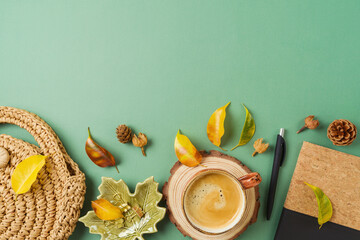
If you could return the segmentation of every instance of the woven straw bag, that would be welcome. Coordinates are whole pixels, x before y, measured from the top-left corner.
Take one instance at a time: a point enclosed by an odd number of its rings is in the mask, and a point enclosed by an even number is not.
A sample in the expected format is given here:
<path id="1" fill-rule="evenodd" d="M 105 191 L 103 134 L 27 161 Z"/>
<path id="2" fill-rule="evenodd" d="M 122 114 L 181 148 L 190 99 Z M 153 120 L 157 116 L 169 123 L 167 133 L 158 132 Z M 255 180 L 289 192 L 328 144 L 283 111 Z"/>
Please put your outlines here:
<path id="1" fill-rule="evenodd" d="M 34 137 L 40 148 L 24 141 L 4 134 L 0 135 L 0 146 L 6 149 L 10 155 L 10 160 L 7 166 L 0 169 L 0 240 L 41 239 L 67 239 L 73 231 L 77 222 L 84 200 L 84 196 L 86 188 L 85 183 L 85 176 L 79 169 L 77 164 L 70 158 L 58 137 L 48 124 L 36 115 L 27 111 L 9 107 L 0 106 L 0 123 L 8 123 L 17 125 L 25 129 Z M 28 157 L 36 154 L 40 154 L 48 156 L 46 164 L 39 173 L 37 179 L 28 193 L 21 194 L 16 197 L 10 182 L 11 176 L 16 166 L 23 160 Z"/>

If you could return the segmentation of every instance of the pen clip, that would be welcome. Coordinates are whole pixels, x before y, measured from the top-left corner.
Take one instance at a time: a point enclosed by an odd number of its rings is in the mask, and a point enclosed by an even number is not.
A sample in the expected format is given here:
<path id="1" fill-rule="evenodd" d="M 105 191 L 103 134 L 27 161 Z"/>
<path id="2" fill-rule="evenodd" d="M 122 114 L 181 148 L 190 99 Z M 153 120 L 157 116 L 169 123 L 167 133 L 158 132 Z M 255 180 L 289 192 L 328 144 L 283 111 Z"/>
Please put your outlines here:
<path id="1" fill-rule="evenodd" d="M 286 152 L 286 145 L 285 141 L 283 137 L 281 137 L 282 151 L 280 163 L 280 166 L 282 166 L 285 156 Z"/>

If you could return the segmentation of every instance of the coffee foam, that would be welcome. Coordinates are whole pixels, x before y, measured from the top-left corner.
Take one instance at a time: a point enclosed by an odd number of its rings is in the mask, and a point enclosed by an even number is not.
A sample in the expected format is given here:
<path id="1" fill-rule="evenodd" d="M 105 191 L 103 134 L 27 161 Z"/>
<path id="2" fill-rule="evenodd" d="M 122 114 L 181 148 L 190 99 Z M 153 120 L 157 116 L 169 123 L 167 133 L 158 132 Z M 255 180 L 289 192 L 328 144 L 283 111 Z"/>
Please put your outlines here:
<path id="1" fill-rule="evenodd" d="M 209 183 L 201 183 L 197 188 L 193 189 L 192 193 L 190 194 L 192 195 L 191 200 L 186 203 L 198 207 L 202 205 L 206 197 L 211 194 L 216 195 L 218 195 L 215 203 L 214 204 L 215 209 L 220 209 L 224 207 L 226 203 L 226 199 L 222 193 L 222 189 L 218 185 Z"/>
<path id="2" fill-rule="evenodd" d="M 199 228 L 214 229 L 221 229 L 227 226 L 233 222 L 239 214 L 243 205 L 243 193 L 237 182 L 228 176 L 218 173 L 210 173 L 196 179 L 189 188 L 184 199 L 184 205 L 186 213 L 190 221 Z"/>

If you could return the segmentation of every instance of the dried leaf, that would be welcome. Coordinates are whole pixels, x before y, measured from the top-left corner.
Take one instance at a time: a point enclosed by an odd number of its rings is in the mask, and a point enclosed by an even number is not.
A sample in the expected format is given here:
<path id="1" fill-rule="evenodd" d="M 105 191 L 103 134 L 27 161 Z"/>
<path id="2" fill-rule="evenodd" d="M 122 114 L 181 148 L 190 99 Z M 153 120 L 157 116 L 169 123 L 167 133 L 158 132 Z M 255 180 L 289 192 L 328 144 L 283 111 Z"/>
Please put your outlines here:
<path id="1" fill-rule="evenodd" d="M 46 161 L 47 156 L 39 155 L 34 155 L 27 158 L 18 164 L 13 173 L 11 177 L 11 184 L 13 189 L 16 194 L 21 194 L 26 192 L 29 191 L 32 185 L 35 181 L 37 177 L 37 175 L 41 169 L 45 164 L 45 159 Z"/>
<path id="2" fill-rule="evenodd" d="M 319 230 L 322 226 L 322 225 L 331 219 L 333 211 L 331 202 L 329 198 L 325 195 L 321 189 L 317 187 L 305 182 L 305 184 L 311 188 L 314 192 L 317 200 L 318 206 L 318 218 Z"/>
<path id="3" fill-rule="evenodd" d="M 102 198 L 112 202 L 116 206 L 120 206 L 126 203 L 130 204 L 132 206 L 139 206 L 145 214 L 141 217 L 138 216 L 133 209 L 123 213 L 125 218 L 121 218 L 110 221 L 103 221 L 96 216 L 94 211 L 90 211 L 78 220 L 82 222 L 88 227 L 91 233 L 100 234 L 102 240 L 109 239 L 136 240 L 134 239 L 143 240 L 143 234 L 145 234 L 157 232 L 156 224 L 165 217 L 166 209 L 158 206 L 158 204 L 162 198 L 162 194 L 158 190 L 158 183 L 154 181 L 153 177 L 148 178 L 143 182 L 136 185 L 135 193 L 131 193 L 123 180 L 116 181 L 111 178 L 103 177 L 101 185 L 99 186 L 100 194 L 98 198 Z"/>
<path id="4" fill-rule="evenodd" d="M 267 144 L 263 143 L 262 144 L 263 138 L 260 138 L 255 141 L 253 146 L 255 150 L 252 155 L 253 157 L 258 153 L 260 154 L 265 152 L 268 148 L 269 146 L 268 142 Z"/>
<path id="5" fill-rule="evenodd" d="M 221 139 L 224 134 L 225 130 L 224 129 L 224 122 L 226 115 L 226 109 L 230 102 L 224 106 L 220 108 L 217 109 L 211 116 L 208 122 L 207 127 L 207 135 L 209 140 L 215 145 L 224 150 L 220 145 L 221 145 Z"/>
<path id="6" fill-rule="evenodd" d="M 179 130 L 176 136 L 174 146 L 176 155 L 179 161 L 183 164 L 189 167 L 194 167 L 200 164 L 202 157 L 198 150 L 196 149 L 187 136 L 180 134 L 180 130 Z"/>
<path id="7" fill-rule="evenodd" d="M 115 163 L 115 160 L 112 154 L 104 148 L 98 145 L 93 139 L 90 132 L 90 128 L 88 128 L 88 132 L 89 136 L 86 142 L 85 149 L 86 152 L 89 158 L 97 165 L 101 167 L 114 166 L 116 166 L 115 167 L 118 173 L 119 171 Z"/>
<path id="8" fill-rule="evenodd" d="M 119 207 L 117 207 L 110 203 L 108 200 L 102 198 L 100 199 L 94 201 L 93 200 L 91 205 L 97 217 L 98 217 L 103 220 L 113 220 L 124 217 Z"/>
<path id="9" fill-rule="evenodd" d="M 239 142 L 235 147 L 230 150 L 233 150 L 239 146 L 245 145 L 246 144 L 250 141 L 253 136 L 255 132 L 255 124 L 254 120 L 252 116 L 246 107 L 243 105 L 246 111 L 246 115 L 244 125 L 241 134 Z"/>

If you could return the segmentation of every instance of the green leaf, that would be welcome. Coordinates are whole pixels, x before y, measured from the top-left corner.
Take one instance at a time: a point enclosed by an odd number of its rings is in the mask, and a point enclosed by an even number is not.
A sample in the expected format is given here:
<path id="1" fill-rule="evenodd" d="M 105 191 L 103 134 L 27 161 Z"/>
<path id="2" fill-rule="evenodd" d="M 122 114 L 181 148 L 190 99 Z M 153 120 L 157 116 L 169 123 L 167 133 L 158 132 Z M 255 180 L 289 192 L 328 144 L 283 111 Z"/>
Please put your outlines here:
<path id="1" fill-rule="evenodd" d="M 99 187 L 100 195 L 98 199 L 103 198 L 112 203 L 112 204 L 121 208 L 124 205 L 136 206 L 137 205 L 142 209 L 145 214 L 144 216 L 140 218 L 131 211 L 124 212 L 125 218 L 108 221 L 104 221 L 98 218 L 93 211 L 90 211 L 78 220 L 82 222 L 89 228 L 90 233 L 100 234 L 102 239 L 108 239 L 113 240 L 117 239 L 130 240 L 136 239 L 140 240 L 144 239 L 142 235 L 146 233 L 152 233 L 157 232 L 156 224 L 165 217 L 166 209 L 158 206 L 158 204 L 162 198 L 162 194 L 158 190 L 158 183 L 154 181 L 154 177 L 150 177 L 143 182 L 137 184 L 134 194 L 132 194 L 123 180 L 116 181 L 112 178 L 102 177 L 102 182 Z"/>
<path id="2" fill-rule="evenodd" d="M 231 151 L 235 149 L 239 146 L 241 146 L 247 144 L 252 138 L 255 132 L 255 124 L 254 120 L 252 116 L 246 107 L 243 105 L 245 109 L 246 113 L 246 115 L 244 125 L 241 134 L 240 139 L 238 143 L 235 147 L 231 149 Z"/>
<path id="3" fill-rule="evenodd" d="M 321 189 L 317 187 L 305 182 L 305 184 L 311 188 L 314 192 L 317 200 L 318 206 L 318 218 L 319 230 L 322 226 L 322 225 L 331 219 L 333 211 L 331 202 L 329 198 L 325 195 Z"/>

